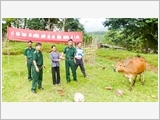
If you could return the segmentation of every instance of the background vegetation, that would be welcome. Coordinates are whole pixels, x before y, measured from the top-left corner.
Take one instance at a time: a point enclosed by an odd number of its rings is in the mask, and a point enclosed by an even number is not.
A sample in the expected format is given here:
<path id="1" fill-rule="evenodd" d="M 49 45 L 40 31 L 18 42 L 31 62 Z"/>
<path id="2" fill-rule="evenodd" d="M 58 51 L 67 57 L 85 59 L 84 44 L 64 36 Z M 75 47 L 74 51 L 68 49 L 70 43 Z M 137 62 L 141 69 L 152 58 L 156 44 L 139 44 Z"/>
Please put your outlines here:
<path id="1" fill-rule="evenodd" d="M 83 33 L 83 42 L 87 44 L 91 44 L 93 39 L 97 39 L 97 42 L 106 43 L 112 45 L 120 46 L 125 48 L 129 51 L 139 52 L 146 53 L 158 53 L 158 18 L 108 18 L 104 21 L 103 26 L 108 28 L 108 30 L 106 31 L 100 31 L 86 32 L 84 28 L 84 25 L 79 22 L 80 18 L 3 18 L 2 29 L 3 38 L 6 38 L 7 28 L 7 26 L 11 27 L 27 29 L 35 30 L 54 31 L 66 31 L 64 32 L 73 31 L 82 31 Z"/>

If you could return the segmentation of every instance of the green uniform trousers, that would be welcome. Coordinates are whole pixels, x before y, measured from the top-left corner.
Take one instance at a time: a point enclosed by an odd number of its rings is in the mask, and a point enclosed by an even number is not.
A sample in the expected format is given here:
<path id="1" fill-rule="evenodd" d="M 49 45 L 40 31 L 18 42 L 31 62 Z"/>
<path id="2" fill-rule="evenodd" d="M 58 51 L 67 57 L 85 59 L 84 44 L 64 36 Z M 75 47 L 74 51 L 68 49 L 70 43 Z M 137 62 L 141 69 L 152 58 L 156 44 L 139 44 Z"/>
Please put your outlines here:
<path id="1" fill-rule="evenodd" d="M 28 76 L 28 80 L 32 80 L 32 76 L 33 72 L 32 67 L 33 60 L 30 58 L 31 59 L 27 59 L 27 64 Z"/>
<path id="2" fill-rule="evenodd" d="M 71 67 L 71 69 L 74 81 L 77 81 L 76 71 L 75 68 L 75 64 L 73 59 L 70 60 L 66 59 L 65 62 L 66 74 L 66 78 L 67 82 L 70 82 L 70 71 L 69 71 Z"/>
<path id="3" fill-rule="evenodd" d="M 38 88 L 41 88 L 42 86 L 43 70 L 43 67 L 41 66 L 39 67 L 38 65 L 39 71 L 40 72 L 37 72 L 34 66 L 35 65 L 32 66 L 33 70 L 33 75 L 32 86 L 32 90 L 36 90 L 37 86 L 38 83 Z"/>

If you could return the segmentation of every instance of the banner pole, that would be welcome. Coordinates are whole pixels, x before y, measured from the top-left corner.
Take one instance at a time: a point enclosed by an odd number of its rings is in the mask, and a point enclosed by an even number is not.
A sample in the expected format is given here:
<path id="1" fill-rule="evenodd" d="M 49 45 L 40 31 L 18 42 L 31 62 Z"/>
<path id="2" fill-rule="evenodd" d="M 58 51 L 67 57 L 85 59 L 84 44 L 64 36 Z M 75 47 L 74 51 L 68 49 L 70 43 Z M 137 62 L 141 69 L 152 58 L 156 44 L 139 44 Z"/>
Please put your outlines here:
<path id="1" fill-rule="evenodd" d="M 8 51 L 7 49 L 8 53 L 7 51 L 8 61 L 7 59 L 8 62 L 8 66 L 9 64 L 9 45 L 8 32 L 8 25 L 7 27 L 7 47 Z"/>

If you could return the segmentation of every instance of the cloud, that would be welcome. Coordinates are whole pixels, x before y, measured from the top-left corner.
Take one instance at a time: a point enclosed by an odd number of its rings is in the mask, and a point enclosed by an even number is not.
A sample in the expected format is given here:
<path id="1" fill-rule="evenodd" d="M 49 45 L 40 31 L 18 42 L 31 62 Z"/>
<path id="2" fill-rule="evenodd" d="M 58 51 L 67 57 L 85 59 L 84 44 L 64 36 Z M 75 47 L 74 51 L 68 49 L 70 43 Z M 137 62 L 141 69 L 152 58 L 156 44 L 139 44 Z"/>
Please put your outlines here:
<path id="1" fill-rule="evenodd" d="M 102 23 L 103 22 L 105 21 L 105 18 L 82 18 L 80 19 L 80 23 L 82 23 L 83 24 L 85 29 L 87 32 L 98 31 L 106 30 L 107 28 L 104 27 Z"/>

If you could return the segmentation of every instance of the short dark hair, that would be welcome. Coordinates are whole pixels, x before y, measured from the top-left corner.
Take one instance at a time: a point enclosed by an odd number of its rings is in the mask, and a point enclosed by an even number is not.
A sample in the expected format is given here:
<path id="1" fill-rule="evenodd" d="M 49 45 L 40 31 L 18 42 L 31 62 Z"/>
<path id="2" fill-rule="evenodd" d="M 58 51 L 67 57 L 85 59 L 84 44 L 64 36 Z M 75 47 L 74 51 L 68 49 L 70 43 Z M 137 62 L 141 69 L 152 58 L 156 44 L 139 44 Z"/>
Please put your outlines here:
<path id="1" fill-rule="evenodd" d="M 81 43 L 83 42 L 78 42 L 77 45 L 80 43 Z"/>
<path id="2" fill-rule="evenodd" d="M 52 45 L 51 48 L 56 47 L 56 45 Z"/>
<path id="3" fill-rule="evenodd" d="M 36 43 L 36 46 L 43 45 L 40 43 Z"/>
<path id="4" fill-rule="evenodd" d="M 69 39 L 68 42 L 70 41 L 74 42 L 73 41 L 72 39 Z"/>
<path id="5" fill-rule="evenodd" d="M 30 41 L 29 39 L 28 43 L 32 43 L 31 39 Z"/>

